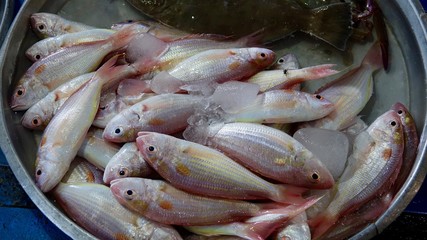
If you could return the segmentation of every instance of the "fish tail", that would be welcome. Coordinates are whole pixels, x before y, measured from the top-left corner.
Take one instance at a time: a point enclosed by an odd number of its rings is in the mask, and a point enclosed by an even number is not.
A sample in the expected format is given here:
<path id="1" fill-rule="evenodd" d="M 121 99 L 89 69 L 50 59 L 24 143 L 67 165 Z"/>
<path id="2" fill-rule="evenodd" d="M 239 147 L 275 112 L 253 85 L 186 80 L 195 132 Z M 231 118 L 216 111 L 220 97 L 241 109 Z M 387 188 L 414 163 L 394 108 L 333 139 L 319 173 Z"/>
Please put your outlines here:
<path id="1" fill-rule="evenodd" d="M 311 10 L 311 14 L 309 14 L 306 23 L 306 25 L 300 30 L 321 39 L 335 47 L 340 50 L 345 50 L 347 41 L 352 33 L 352 15 L 351 8 L 350 4 L 346 3 L 335 3 L 337 4 L 332 4 L 313 9 Z"/>
<path id="2" fill-rule="evenodd" d="M 244 36 L 238 39 L 237 41 L 243 45 L 241 46 L 249 47 L 253 47 L 260 46 L 262 41 L 262 39 L 264 36 L 265 29 L 261 29 L 257 31 L 250 34 L 246 36 Z"/>
<path id="3" fill-rule="evenodd" d="M 330 76 L 340 72 L 331 68 L 337 65 L 335 64 L 323 64 L 321 65 L 320 65 L 308 67 L 301 69 L 291 70 L 287 70 L 290 75 L 294 72 L 295 72 L 297 76 L 292 77 L 296 80 L 293 80 L 288 82 L 283 86 L 280 87 L 282 88 L 289 89 L 295 85 L 308 80 L 314 80 Z"/>
<path id="4" fill-rule="evenodd" d="M 271 199 L 276 202 L 291 204 L 295 204 L 298 205 L 306 203 L 307 200 L 302 197 L 302 194 L 308 190 L 305 188 L 295 186 L 280 184 L 282 185 L 276 185 L 278 190 L 275 195 L 271 196 Z"/>
<path id="5" fill-rule="evenodd" d="M 381 46 L 380 42 L 376 42 L 369 50 L 362 62 L 362 65 L 370 66 L 374 71 L 379 69 L 383 67 L 383 59 L 382 55 L 383 55 Z"/>
<path id="6" fill-rule="evenodd" d="M 304 204 L 298 205 L 291 205 L 285 206 L 281 204 L 265 204 L 264 207 L 269 208 L 273 207 L 272 209 L 262 210 L 258 215 L 261 221 L 258 221 L 256 217 L 248 220 L 247 222 L 251 222 L 244 229 L 243 233 L 250 234 L 256 233 L 256 235 L 261 237 L 261 239 L 266 239 L 276 228 L 280 227 L 283 223 L 292 218 L 298 215 L 313 205 L 323 197 L 313 197 L 306 199 Z M 276 217 L 267 218 L 265 216 L 269 214 Z M 247 237 L 244 235 L 238 235 L 242 237 Z"/>
<path id="7" fill-rule="evenodd" d="M 108 86 L 104 86 L 104 88 L 112 85 L 117 81 L 121 79 L 121 74 L 125 71 L 128 66 L 124 65 L 116 66 L 117 61 L 121 54 L 117 55 L 116 55 L 111 58 L 106 62 L 98 69 L 93 77 L 93 79 L 100 79 L 102 84 L 102 85 L 106 85 Z"/>
<path id="8" fill-rule="evenodd" d="M 336 223 L 338 219 L 334 216 L 330 214 L 327 211 L 322 213 L 316 217 L 308 221 L 308 224 L 312 230 L 312 239 L 318 239 L 328 232 L 329 229 Z"/>

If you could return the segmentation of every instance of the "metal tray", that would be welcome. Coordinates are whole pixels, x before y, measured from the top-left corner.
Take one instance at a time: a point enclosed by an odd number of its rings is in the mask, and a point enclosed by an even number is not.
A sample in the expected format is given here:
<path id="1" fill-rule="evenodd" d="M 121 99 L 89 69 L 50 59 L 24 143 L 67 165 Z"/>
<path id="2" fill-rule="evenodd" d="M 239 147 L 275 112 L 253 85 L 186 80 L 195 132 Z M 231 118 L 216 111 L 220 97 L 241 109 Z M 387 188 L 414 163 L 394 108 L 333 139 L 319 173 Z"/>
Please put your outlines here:
<path id="1" fill-rule="evenodd" d="M 106 27 L 115 22 L 140 18 L 140 14 L 134 10 L 123 0 L 31 0 L 27 0 L 18 14 L 6 38 L 0 54 L 1 97 L 0 130 L 3 136 L 0 140 L 1 147 L 17 179 L 38 208 L 55 224 L 67 234 L 76 239 L 92 239 L 92 236 L 73 222 L 44 194 L 34 185 L 34 162 L 37 146 L 32 132 L 25 129 L 21 126 L 20 121 L 22 114 L 11 111 L 9 104 L 11 90 L 21 76 L 31 64 L 25 57 L 24 52 L 37 39 L 30 29 L 28 22 L 29 16 L 35 12 L 48 12 L 57 13 L 69 19 L 80 21 L 99 27 Z M 390 71 L 375 75 L 375 95 L 364 111 L 367 121 L 370 122 L 387 109 L 396 101 L 400 101 L 408 106 L 416 121 L 421 140 L 418 155 L 409 177 L 389 209 L 378 220 L 353 237 L 354 239 L 371 238 L 380 232 L 387 226 L 404 210 L 416 193 L 424 179 L 427 168 L 425 161 L 426 138 L 425 134 L 426 104 L 427 46 L 426 16 L 418 0 L 403 1 L 395 0 L 377 0 L 384 14 L 392 37 L 391 42 L 392 47 L 391 52 L 392 61 Z M 282 51 L 308 51 L 306 47 L 298 50 L 302 45 L 294 45 Z M 329 56 L 323 56 L 317 60 L 322 63 L 327 63 Z M 314 46 L 313 40 L 307 40 L 304 46 Z M 361 56 L 355 56 L 357 63 Z M 311 62 L 312 66 L 317 63 Z"/>

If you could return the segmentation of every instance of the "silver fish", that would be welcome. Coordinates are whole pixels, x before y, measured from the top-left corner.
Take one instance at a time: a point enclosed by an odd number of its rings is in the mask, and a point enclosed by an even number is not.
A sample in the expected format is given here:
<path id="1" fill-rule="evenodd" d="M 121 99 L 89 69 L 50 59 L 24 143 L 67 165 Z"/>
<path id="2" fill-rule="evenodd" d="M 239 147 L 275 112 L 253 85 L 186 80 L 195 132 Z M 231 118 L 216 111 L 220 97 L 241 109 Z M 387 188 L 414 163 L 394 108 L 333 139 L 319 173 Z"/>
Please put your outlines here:
<path id="1" fill-rule="evenodd" d="M 25 53 L 25 54 L 30 60 L 34 62 L 39 60 L 58 51 L 59 49 L 86 42 L 90 42 L 107 39 L 111 35 L 115 32 L 107 29 L 93 29 L 84 31 L 72 33 L 67 33 L 59 36 L 47 38 L 37 42 L 30 47 Z"/>
<path id="2" fill-rule="evenodd" d="M 141 32 L 137 27 L 131 26 L 112 35 L 108 39 L 100 41 L 80 44 L 65 48 L 34 63 L 21 78 L 14 90 L 10 104 L 12 109 L 16 111 L 25 110 L 30 107 L 45 96 L 51 91 L 57 87 L 73 78 L 92 71 L 96 69 L 106 55 L 112 51 L 127 45 L 132 38 Z"/>
<path id="3" fill-rule="evenodd" d="M 103 180 L 106 184 L 110 184 L 112 180 L 120 178 L 133 177 L 145 177 L 152 176 L 155 172 L 151 167 L 144 159 L 141 153 L 139 152 L 135 142 L 130 142 L 123 145 L 120 149 L 111 159 L 106 166 L 104 171 Z"/>
<path id="4" fill-rule="evenodd" d="M 89 26 L 81 23 L 68 20 L 58 15 L 50 13 L 33 13 L 30 18 L 31 26 L 34 32 L 41 38 L 53 37 L 68 33 L 76 32 L 93 29 L 96 27 Z"/>
<path id="5" fill-rule="evenodd" d="M 285 133 L 276 129 L 258 124 L 246 123 L 228 123 L 224 124 L 216 123 L 189 126 L 184 133 L 184 136 L 187 140 L 194 141 L 210 146 L 219 150 L 242 165 L 263 176 L 285 183 L 308 188 L 328 189 L 332 187 L 334 183 L 333 177 L 323 163 L 307 149 L 297 141 Z"/>
<path id="6" fill-rule="evenodd" d="M 147 219 L 126 209 L 117 202 L 108 187 L 98 184 L 65 184 L 61 183 L 54 189 L 53 194 L 56 200 L 59 204 L 72 219 L 96 237 L 100 239 L 108 239 L 115 240 L 119 239 L 152 240 L 178 240 L 182 239 L 177 231 L 173 227 L 154 222 Z"/>
<path id="7" fill-rule="evenodd" d="M 389 191 L 396 178 L 402 163 L 402 157 L 404 146 L 404 142 L 403 127 L 398 114 L 394 111 L 390 110 L 379 117 L 370 125 L 366 131 L 359 134 L 353 148 L 353 154 L 349 157 L 355 159 L 353 166 L 351 166 L 351 173 L 347 177 L 342 176 L 337 183 L 337 191 L 334 198 L 325 211 L 315 218 L 310 221 L 310 227 L 313 228 L 313 238 L 318 238 L 334 225 L 341 216 L 351 213 L 368 201 L 376 196 L 380 196 L 383 193 Z"/>
<path id="8" fill-rule="evenodd" d="M 43 192 L 47 192 L 57 185 L 67 171 L 71 162 L 75 157 L 82 144 L 95 116 L 98 107 L 101 90 L 104 82 L 108 81 L 108 77 L 115 68 L 110 68 L 116 61 L 118 57 L 114 57 L 101 67 L 89 82 L 84 85 L 65 102 L 46 128 L 40 142 L 37 154 L 35 175 L 36 173 L 36 184 Z"/>

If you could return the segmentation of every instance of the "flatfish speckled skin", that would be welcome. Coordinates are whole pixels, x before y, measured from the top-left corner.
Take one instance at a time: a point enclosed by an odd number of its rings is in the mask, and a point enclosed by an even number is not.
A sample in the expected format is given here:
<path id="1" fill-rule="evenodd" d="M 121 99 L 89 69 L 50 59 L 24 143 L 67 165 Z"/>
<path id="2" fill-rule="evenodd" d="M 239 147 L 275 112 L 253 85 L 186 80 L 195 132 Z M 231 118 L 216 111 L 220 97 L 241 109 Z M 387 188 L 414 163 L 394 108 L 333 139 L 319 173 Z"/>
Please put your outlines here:
<path id="1" fill-rule="evenodd" d="M 211 33 L 238 36 L 243 36 L 254 32 L 264 28 L 265 35 L 264 40 L 269 41 L 276 40 L 287 36 L 297 31 L 305 32 L 327 42 L 341 50 L 345 49 L 346 43 L 352 32 L 351 23 L 351 6 L 347 3 L 337 3 L 326 5 L 310 9 L 300 1 L 286 0 L 256 0 L 252 1 L 238 0 L 233 1 L 215 0 L 210 1 L 188 0 L 173 1 L 167 0 L 156 0 L 152 1 L 134 0 L 127 0 L 134 6 L 145 14 L 163 23 L 181 30 L 194 33 Z"/>

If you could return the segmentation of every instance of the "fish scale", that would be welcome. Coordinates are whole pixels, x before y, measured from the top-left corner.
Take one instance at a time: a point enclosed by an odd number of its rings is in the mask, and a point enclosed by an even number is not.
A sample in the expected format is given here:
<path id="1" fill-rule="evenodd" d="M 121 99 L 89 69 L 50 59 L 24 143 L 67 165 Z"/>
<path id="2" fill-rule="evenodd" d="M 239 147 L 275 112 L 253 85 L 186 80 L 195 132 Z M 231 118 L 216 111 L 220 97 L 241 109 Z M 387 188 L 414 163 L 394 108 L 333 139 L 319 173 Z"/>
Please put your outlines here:
<path id="1" fill-rule="evenodd" d="M 392 110 L 390 110 L 379 117 L 370 125 L 366 131 L 359 134 L 355 141 L 352 157 L 355 157 L 355 161 L 351 163 L 351 170 L 355 172 L 346 171 L 346 175 L 337 182 L 337 192 L 334 198 L 325 211 L 310 222 L 310 226 L 314 229 L 313 238 L 317 239 L 333 226 L 342 215 L 353 212 L 359 207 L 371 199 L 389 190 L 396 179 L 397 175 L 402 163 L 402 157 L 404 146 L 403 131 L 403 127 L 398 114 Z"/>
<path id="2" fill-rule="evenodd" d="M 334 182 L 332 176 L 323 164 L 308 150 L 290 136 L 283 132 L 263 125 L 248 123 L 228 123 L 226 124 L 213 124 L 197 126 L 192 126 L 189 132 L 184 132 L 184 137 L 189 140 L 203 143 L 206 142 L 208 146 L 218 149 L 239 163 L 244 165 L 253 171 L 263 176 L 285 183 L 311 188 L 331 188 Z M 312 179 L 313 174 L 316 174 L 317 179 Z"/>
<path id="3" fill-rule="evenodd" d="M 303 189 L 298 188 L 285 185 L 278 185 L 267 182 L 226 156 L 220 152 L 205 146 L 176 138 L 163 134 L 151 132 L 140 132 L 136 142 L 139 149 L 149 164 L 164 178 L 174 186 L 180 189 L 197 194 L 208 196 L 235 199 L 254 199 L 267 198 L 278 202 L 295 203 L 300 201 L 300 194 Z"/>
<path id="4" fill-rule="evenodd" d="M 60 184 L 53 192 L 56 200 L 74 220 L 100 239 L 177 239 L 182 239 L 172 227 L 153 222 L 128 210 L 122 206 L 115 200 L 113 195 L 108 187 L 98 184 L 75 184 L 71 185 L 65 184 Z"/>

